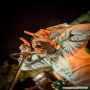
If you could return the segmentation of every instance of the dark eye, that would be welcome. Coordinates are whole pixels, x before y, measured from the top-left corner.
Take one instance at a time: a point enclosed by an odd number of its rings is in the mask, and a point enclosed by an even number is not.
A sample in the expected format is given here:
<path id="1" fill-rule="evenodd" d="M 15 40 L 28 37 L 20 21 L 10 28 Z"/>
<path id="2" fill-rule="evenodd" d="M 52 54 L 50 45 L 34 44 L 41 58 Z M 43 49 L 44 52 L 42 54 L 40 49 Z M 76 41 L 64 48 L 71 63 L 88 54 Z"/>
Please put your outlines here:
<path id="1" fill-rule="evenodd" d="M 37 48 L 42 48 L 42 46 L 40 45 L 36 45 Z"/>

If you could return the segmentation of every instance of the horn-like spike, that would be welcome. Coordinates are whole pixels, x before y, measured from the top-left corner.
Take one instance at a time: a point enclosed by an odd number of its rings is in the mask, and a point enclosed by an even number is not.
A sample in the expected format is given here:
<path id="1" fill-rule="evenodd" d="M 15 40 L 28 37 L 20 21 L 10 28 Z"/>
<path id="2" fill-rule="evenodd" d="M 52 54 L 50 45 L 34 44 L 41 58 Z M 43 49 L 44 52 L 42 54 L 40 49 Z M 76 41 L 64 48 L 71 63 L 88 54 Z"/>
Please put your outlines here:
<path id="1" fill-rule="evenodd" d="M 24 33 L 29 35 L 35 37 L 35 34 L 31 32 L 27 31 L 24 31 Z"/>
<path id="2" fill-rule="evenodd" d="M 77 25 L 74 26 L 74 25 L 71 26 L 66 28 L 66 30 L 70 30 L 69 31 L 74 29 L 77 28 Z"/>
<path id="3" fill-rule="evenodd" d="M 30 44 L 27 40 L 22 37 L 20 37 L 20 39 L 25 45 L 30 46 Z"/>
<path id="4" fill-rule="evenodd" d="M 34 38 L 41 37 L 42 37 L 42 36 L 36 33 L 35 34 L 31 32 L 27 31 L 24 31 L 24 33 L 34 37 Z"/>

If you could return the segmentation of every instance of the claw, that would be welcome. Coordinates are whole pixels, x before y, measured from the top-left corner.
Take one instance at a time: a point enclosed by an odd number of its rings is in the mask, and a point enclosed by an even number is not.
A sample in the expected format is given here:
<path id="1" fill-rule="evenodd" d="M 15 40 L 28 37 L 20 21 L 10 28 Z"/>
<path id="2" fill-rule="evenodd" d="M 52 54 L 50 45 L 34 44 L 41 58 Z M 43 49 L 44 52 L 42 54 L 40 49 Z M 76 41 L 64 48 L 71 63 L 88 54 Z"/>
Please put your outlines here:
<path id="1" fill-rule="evenodd" d="M 20 39 L 25 45 L 30 46 L 30 44 L 27 40 L 22 37 L 20 37 Z"/>

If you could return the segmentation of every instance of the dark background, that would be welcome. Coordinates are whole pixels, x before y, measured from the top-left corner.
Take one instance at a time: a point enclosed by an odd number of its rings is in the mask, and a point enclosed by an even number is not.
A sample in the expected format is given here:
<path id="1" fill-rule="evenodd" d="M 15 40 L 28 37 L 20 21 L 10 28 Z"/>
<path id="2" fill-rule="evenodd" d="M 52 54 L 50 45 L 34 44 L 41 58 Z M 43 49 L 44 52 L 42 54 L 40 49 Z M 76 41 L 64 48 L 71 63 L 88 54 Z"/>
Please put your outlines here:
<path id="1" fill-rule="evenodd" d="M 2 4 L 0 12 L 0 20 L 1 24 L 0 35 L 0 61 L 1 65 L 5 60 L 8 60 L 14 62 L 9 56 L 9 54 L 16 52 L 19 52 L 18 46 L 22 43 L 19 39 L 20 36 L 22 36 L 29 40 L 29 36 L 27 36 L 22 32 L 25 30 L 32 31 L 30 32 L 35 32 L 39 29 L 49 27 L 47 26 L 51 26 L 62 23 L 68 23 L 68 24 L 74 20 L 82 14 L 90 10 L 89 6 L 89 2 L 86 0 L 83 1 L 83 0 L 79 2 L 80 1 L 75 1 L 71 0 L 73 1 L 55 2 L 46 2 L 42 1 L 42 3 L 40 2 L 30 2 L 27 4 L 24 2 L 23 1 L 19 3 L 17 2 L 10 3 L 8 2 L 4 2 L 0 4 Z"/>

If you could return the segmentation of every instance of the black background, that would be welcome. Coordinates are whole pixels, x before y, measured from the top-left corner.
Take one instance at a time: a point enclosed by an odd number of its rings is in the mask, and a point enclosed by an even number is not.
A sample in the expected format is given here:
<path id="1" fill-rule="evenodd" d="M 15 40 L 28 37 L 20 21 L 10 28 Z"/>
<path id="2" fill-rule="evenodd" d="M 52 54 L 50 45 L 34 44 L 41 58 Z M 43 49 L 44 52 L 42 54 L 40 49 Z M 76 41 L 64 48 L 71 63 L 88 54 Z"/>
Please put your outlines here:
<path id="1" fill-rule="evenodd" d="M 35 32 L 39 29 L 44 28 L 50 26 L 51 26 L 62 23 L 68 23 L 68 24 L 74 20 L 82 14 L 90 10 L 89 6 L 89 2 L 87 0 L 77 1 L 65 1 L 63 2 L 60 0 L 60 2 L 55 1 L 54 3 L 53 1 L 49 2 L 40 1 L 34 2 L 28 2 L 28 4 L 25 4 L 27 3 L 23 1 L 19 2 L 3 2 L 1 3 L 0 14 L 1 29 L 0 30 L 0 60 L 1 64 L 6 60 L 12 61 L 10 60 L 12 60 L 9 56 L 9 54 L 16 52 L 19 52 L 18 46 L 22 43 L 19 39 L 20 36 L 22 36 L 29 40 L 29 36 L 27 36 L 22 32 L 25 30 L 32 31 L 30 32 Z"/>

